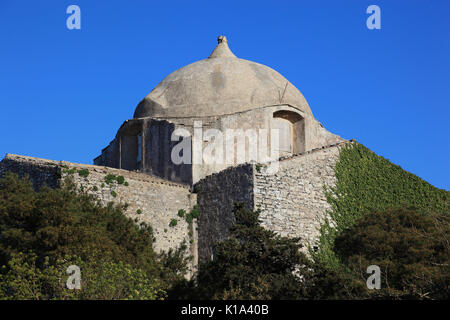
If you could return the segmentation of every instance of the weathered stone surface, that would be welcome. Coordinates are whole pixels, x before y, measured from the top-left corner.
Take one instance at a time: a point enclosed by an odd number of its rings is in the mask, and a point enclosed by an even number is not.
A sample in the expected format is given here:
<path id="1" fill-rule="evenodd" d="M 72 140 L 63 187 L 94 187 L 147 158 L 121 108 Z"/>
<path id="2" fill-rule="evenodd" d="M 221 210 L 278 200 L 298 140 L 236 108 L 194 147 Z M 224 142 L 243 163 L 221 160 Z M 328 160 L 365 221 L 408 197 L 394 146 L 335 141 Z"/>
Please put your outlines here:
<path id="1" fill-rule="evenodd" d="M 265 134 L 268 141 L 268 148 L 271 144 L 270 131 L 278 126 L 281 119 L 287 120 L 284 140 L 279 144 L 291 146 L 291 150 L 283 150 L 289 154 L 307 151 L 320 147 L 344 141 L 341 137 L 329 132 L 315 119 L 307 102 L 299 90 L 278 72 L 264 65 L 236 57 L 229 48 L 225 37 L 221 36 L 216 47 L 209 58 L 195 62 L 171 73 L 138 104 L 133 119 L 125 121 L 108 147 L 104 148 L 101 155 L 94 160 L 94 164 L 131 170 L 137 170 L 172 181 L 193 184 L 208 175 L 245 162 L 237 159 L 233 162 L 209 163 L 200 160 L 201 163 L 174 165 L 171 156 L 172 147 L 178 142 L 171 141 L 171 134 L 178 129 L 186 129 L 192 136 L 194 121 L 201 121 L 204 130 L 211 129 L 219 130 L 224 134 L 229 129 L 247 130 L 267 130 Z M 197 154 L 202 151 L 207 143 L 199 137 L 205 143 L 191 146 L 192 154 Z M 143 155 L 142 161 L 137 160 L 138 153 Z M 142 145 L 136 142 L 142 138 Z"/>
<path id="2" fill-rule="evenodd" d="M 139 222 L 146 222 L 152 226 L 155 239 L 154 247 L 156 251 L 167 250 L 171 248 L 177 248 L 184 240 L 195 260 L 197 253 L 197 241 L 195 225 L 189 226 L 185 219 L 178 216 L 179 208 L 189 212 L 196 202 L 196 195 L 191 193 L 188 186 L 171 182 L 144 174 L 135 172 L 91 165 L 84 165 L 61 161 L 55 161 L 8 154 L 0 163 L 0 173 L 7 171 L 15 172 L 21 176 L 27 175 L 31 178 L 36 189 L 45 183 L 49 186 L 54 188 L 63 184 L 66 177 L 71 176 L 80 189 L 96 196 L 105 204 L 112 202 L 119 204 L 128 204 L 125 214 L 129 217 L 135 219 Z M 124 183 L 120 184 L 115 180 L 109 185 L 104 179 L 109 175 L 124 176 Z M 178 220 L 177 225 L 173 227 L 168 226 L 173 218 Z M 80 175 L 79 170 L 86 170 L 90 173 L 86 176 Z"/>
<path id="3" fill-rule="evenodd" d="M 129 203 L 126 215 L 149 223 L 154 227 L 157 251 L 176 247 L 183 241 L 192 242 L 191 251 L 196 258 L 197 250 L 197 231 L 195 227 L 189 228 L 186 222 L 177 216 L 178 209 L 189 210 L 196 202 L 196 194 L 190 194 L 189 185 L 198 190 L 198 203 L 200 208 L 198 251 L 202 260 L 212 257 L 214 244 L 229 237 L 229 228 L 234 222 L 232 211 L 235 202 L 241 202 L 251 209 L 260 209 L 263 226 L 285 236 L 300 237 L 306 242 L 313 243 L 319 235 L 319 228 L 329 207 L 325 198 L 324 187 L 335 185 L 334 167 L 339 156 L 339 144 L 346 143 L 344 139 L 328 131 L 315 119 L 309 106 L 302 94 L 287 79 L 269 67 L 236 57 L 229 48 L 227 38 L 220 36 L 217 46 L 208 58 L 191 64 L 171 73 L 138 104 L 133 119 L 124 121 L 113 140 L 94 161 L 97 166 L 82 165 L 9 155 L 0 164 L 0 173 L 7 170 L 30 175 L 36 188 L 45 183 L 52 187 L 59 186 L 71 168 L 89 170 L 88 178 L 74 172 L 75 181 L 86 191 L 96 195 L 104 202 Z M 199 121 L 203 135 L 210 128 L 224 136 L 222 161 L 207 161 L 201 156 L 211 141 L 205 135 L 197 136 L 199 143 L 188 140 L 198 132 Z M 250 160 L 261 161 L 260 154 L 266 155 L 276 147 L 282 157 L 277 174 L 267 174 L 262 164 L 255 164 Z M 180 142 L 172 134 L 178 129 L 183 129 L 189 150 L 182 150 L 189 163 L 173 163 L 172 148 Z M 124 176 L 128 184 L 106 185 L 104 178 L 109 174 Z M 258 134 L 258 150 L 251 149 L 247 132 Z M 238 157 L 234 152 L 242 147 L 245 151 L 245 159 Z M 281 131 L 279 142 L 271 134 L 272 128 Z M 168 227 L 171 219 L 178 219 L 177 227 Z M 230 138 L 226 136 L 228 131 L 243 132 Z M 191 161 L 194 157 L 200 160 L 196 163 Z M 253 153 L 259 153 L 256 160 Z"/>
<path id="4" fill-rule="evenodd" d="M 215 244 L 229 237 L 229 229 L 235 222 L 233 211 L 234 204 L 239 202 L 253 210 L 261 210 L 260 217 L 263 226 L 284 236 L 302 238 L 303 244 L 313 244 L 319 238 L 319 229 L 329 208 L 324 191 L 324 186 L 334 186 L 335 182 L 334 168 L 343 142 L 284 158 L 278 162 L 279 167 L 276 173 L 268 174 L 265 169 L 267 164 L 248 163 L 232 167 L 209 175 L 195 184 L 193 194 L 187 185 L 175 183 L 142 173 L 97 166 L 83 165 L 12 155 L 7 155 L 0 165 L 0 172 L 11 171 L 30 175 L 36 187 L 46 183 L 52 187 L 59 186 L 67 175 L 73 176 L 75 182 L 87 192 L 96 195 L 103 203 L 114 202 L 128 205 L 126 214 L 135 219 L 149 223 L 154 228 L 156 241 L 155 246 L 156 250 L 166 250 L 178 247 L 184 240 L 189 247 L 194 258 L 193 267 L 197 267 L 197 257 L 204 262 L 213 256 Z M 186 221 L 177 215 L 179 209 L 190 210 L 197 202 L 199 207 L 198 232 L 195 224 L 189 226 Z M 110 175 L 123 176 L 128 186 L 114 182 L 110 185 L 106 184 L 105 177 Z M 171 219 L 178 219 L 177 227 L 169 227 Z M 90 173 L 85 177 L 78 172 L 83 169 Z"/>
<path id="5" fill-rule="evenodd" d="M 237 167 L 233 167 L 211 175 L 201 180 L 194 186 L 194 190 L 198 190 L 198 203 L 202 213 L 199 223 L 199 260 L 204 261 L 210 259 L 216 242 L 226 239 L 229 235 L 229 229 L 235 222 L 232 211 L 234 203 L 239 202 L 243 203 L 251 210 L 260 210 L 260 218 L 262 226 L 283 236 L 292 237 L 301 237 L 306 252 L 307 244 L 313 245 L 318 240 L 320 227 L 330 207 L 326 199 L 324 190 L 325 186 L 335 186 L 334 168 L 339 157 L 340 148 L 345 142 L 291 156 L 279 161 L 278 171 L 273 174 L 267 173 L 265 164 L 244 164 Z"/>
<path id="6" fill-rule="evenodd" d="M 276 71 L 264 65 L 247 60 L 237 58 L 230 50 L 224 37 L 219 37 L 218 44 L 209 58 L 190 64 L 169 74 L 161 83 L 148 94 L 136 108 L 134 118 L 150 117 L 155 118 L 168 118 L 217 116 L 246 111 L 262 107 L 283 104 L 288 104 L 312 116 L 311 110 L 302 94 L 289 81 Z"/>
<path id="7" fill-rule="evenodd" d="M 215 244 L 228 238 L 229 234 L 229 228 L 236 222 L 233 213 L 233 207 L 236 202 L 244 203 L 249 209 L 253 209 L 253 165 L 243 165 L 241 166 L 229 168 L 219 173 L 210 175 L 194 186 L 194 190 L 198 192 L 197 196 L 200 215 L 198 221 L 199 253 L 199 260 L 204 261 L 210 259 L 213 254 Z"/>
<path id="8" fill-rule="evenodd" d="M 288 158 L 279 162 L 279 171 L 274 174 L 265 174 L 264 170 L 256 171 L 254 183 L 255 209 L 261 210 L 260 218 L 263 226 L 278 233 L 283 236 L 302 238 L 302 243 L 314 245 L 319 236 L 319 229 L 324 220 L 327 211 L 330 207 L 325 197 L 324 186 L 335 186 L 335 178 L 334 169 L 339 156 L 340 144 L 335 146 L 315 150 L 301 155 Z"/>

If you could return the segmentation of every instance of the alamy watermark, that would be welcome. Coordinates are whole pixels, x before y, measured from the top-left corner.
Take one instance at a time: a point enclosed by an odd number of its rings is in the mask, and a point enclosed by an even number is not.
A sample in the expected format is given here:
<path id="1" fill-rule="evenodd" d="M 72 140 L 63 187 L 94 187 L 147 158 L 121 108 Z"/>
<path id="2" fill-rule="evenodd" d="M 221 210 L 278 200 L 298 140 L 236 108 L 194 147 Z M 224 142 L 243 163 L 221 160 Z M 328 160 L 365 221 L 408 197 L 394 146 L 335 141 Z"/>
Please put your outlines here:
<path id="1" fill-rule="evenodd" d="M 66 285 L 68 289 L 73 290 L 75 289 L 80 290 L 81 288 L 81 271 L 79 267 L 75 265 L 72 265 L 67 268 L 66 272 L 69 276 L 66 282 Z"/>
<path id="2" fill-rule="evenodd" d="M 368 265 L 366 272 L 370 274 L 371 274 L 367 279 L 366 284 L 368 289 L 381 289 L 381 274 L 380 267 L 376 265 L 370 265 L 369 267 Z"/>
<path id="3" fill-rule="evenodd" d="M 66 10 L 66 13 L 71 15 L 67 17 L 66 24 L 66 25 L 69 30 L 77 29 L 81 29 L 81 10 L 79 6 L 77 5 L 69 5 Z"/>
<path id="4" fill-rule="evenodd" d="M 367 18 L 366 23 L 367 28 L 371 30 L 376 29 L 381 29 L 381 10 L 379 6 L 375 5 L 371 5 L 367 7 L 366 12 L 366 13 L 371 15 Z"/>
<path id="5" fill-rule="evenodd" d="M 267 173 L 274 173 L 278 171 L 278 161 L 280 154 L 279 129 L 252 128 L 244 129 L 226 129 L 223 133 L 221 130 L 213 128 L 204 129 L 201 121 L 194 121 L 193 134 L 188 130 L 184 128 L 178 128 L 172 133 L 171 142 L 179 142 L 171 149 L 171 160 L 175 165 L 186 164 L 200 165 L 204 164 L 209 165 L 234 165 L 249 162 L 267 163 L 266 169 Z"/>

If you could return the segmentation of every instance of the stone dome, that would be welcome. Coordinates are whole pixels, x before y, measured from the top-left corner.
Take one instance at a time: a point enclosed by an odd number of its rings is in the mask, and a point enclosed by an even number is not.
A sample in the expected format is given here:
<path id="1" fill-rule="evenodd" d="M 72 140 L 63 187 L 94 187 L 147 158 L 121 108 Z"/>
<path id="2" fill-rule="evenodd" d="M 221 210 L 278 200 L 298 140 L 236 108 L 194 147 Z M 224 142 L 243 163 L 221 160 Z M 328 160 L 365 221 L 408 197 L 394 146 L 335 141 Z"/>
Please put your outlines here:
<path id="1" fill-rule="evenodd" d="M 142 118 L 147 117 L 162 118 L 218 116 L 251 110 L 267 106 L 287 104 L 311 115 L 311 111 L 304 97 L 289 81 L 276 71 L 264 65 L 238 58 L 230 50 L 225 37 L 219 36 L 217 46 L 208 58 L 188 65 L 171 73 L 138 104 L 133 118 Z"/>

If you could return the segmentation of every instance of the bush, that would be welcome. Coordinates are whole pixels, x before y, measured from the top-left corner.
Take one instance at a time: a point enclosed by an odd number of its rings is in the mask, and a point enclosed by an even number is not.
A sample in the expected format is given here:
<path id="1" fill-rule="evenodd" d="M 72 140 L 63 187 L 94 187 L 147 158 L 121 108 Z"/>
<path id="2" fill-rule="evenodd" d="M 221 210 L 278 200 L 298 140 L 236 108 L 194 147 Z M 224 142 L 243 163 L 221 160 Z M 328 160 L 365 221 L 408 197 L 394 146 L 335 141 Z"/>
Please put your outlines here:
<path id="1" fill-rule="evenodd" d="M 80 169 L 82 170 L 78 170 L 78 174 L 82 177 L 87 178 L 89 175 L 89 170 L 85 169 Z"/>
<path id="2" fill-rule="evenodd" d="M 122 176 L 118 176 L 116 179 L 117 183 L 120 184 L 124 184 L 125 180 L 126 179 Z"/>
<path id="3" fill-rule="evenodd" d="M 191 213 L 193 219 L 197 219 L 199 217 L 199 213 L 200 214 L 198 209 L 194 208 L 191 212 Z"/>
<path id="4" fill-rule="evenodd" d="M 106 184 L 111 185 L 115 180 L 116 182 L 117 177 L 113 174 L 109 174 L 105 176 L 105 180 Z"/>
<path id="5" fill-rule="evenodd" d="M 232 227 L 230 239 L 223 241 L 216 246 L 214 260 L 200 266 L 197 280 L 198 284 L 195 298 L 213 299 L 298 299 L 303 297 L 306 292 L 304 282 L 293 273 L 301 270 L 306 280 L 308 261 L 299 250 L 301 246 L 298 238 L 292 239 L 281 237 L 259 225 L 259 213 L 251 211 L 238 204 L 235 209 L 236 224 Z"/>
<path id="6" fill-rule="evenodd" d="M 178 221 L 177 219 L 171 219 L 170 223 L 169 224 L 170 227 L 175 227 L 177 225 Z"/>
<path id="7" fill-rule="evenodd" d="M 322 227 L 318 254 L 311 251 L 312 256 L 335 268 L 339 263 L 332 250 L 335 238 L 345 229 L 350 227 L 361 217 L 367 213 L 377 211 L 384 211 L 390 208 L 400 208 L 413 206 L 424 212 L 449 213 L 448 203 L 449 197 L 449 192 L 435 187 L 416 176 L 406 171 L 358 143 L 354 142 L 345 146 L 341 149 L 340 156 L 335 168 L 336 186 L 325 189 L 327 200 L 331 207 L 329 212 L 330 218 Z"/>
<path id="8" fill-rule="evenodd" d="M 378 265 L 381 270 L 382 290 L 374 292 L 377 296 L 386 298 L 443 299 L 450 299 L 450 269 L 448 265 L 450 258 L 450 245 L 448 239 L 450 232 L 450 215 L 425 214 L 412 209 L 402 209 L 392 209 L 382 212 L 374 212 L 366 215 L 358 220 L 353 227 L 345 230 L 336 238 L 334 250 L 343 263 L 358 277 L 367 278 L 366 268 L 370 265 Z"/>
<path id="9" fill-rule="evenodd" d="M 175 282 L 182 279 L 186 271 L 186 261 L 182 251 L 178 250 L 164 254 L 156 254 L 153 249 L 153 233 L 151 227 L 143 223 L 138 225 L 124 215 L 120 206 L 102 206 L 95 197 L 85 194 L 77 194 L 74 190 L 73 184 L 67 183 L 60 189 L 41 188 L 39 192 L 35 192 L 30 181 L 19 179 L 15 175 L 7 173 L 6 177 L 0 180 L 0 299 L 61 299 L 78 298 L 101 299 L 131 299 L 163 298 L 167 289 Z M 78 265 L 82 270 L 83 290 L 68 290 L 64 286 L 66 267 L 72 264 Z"/>

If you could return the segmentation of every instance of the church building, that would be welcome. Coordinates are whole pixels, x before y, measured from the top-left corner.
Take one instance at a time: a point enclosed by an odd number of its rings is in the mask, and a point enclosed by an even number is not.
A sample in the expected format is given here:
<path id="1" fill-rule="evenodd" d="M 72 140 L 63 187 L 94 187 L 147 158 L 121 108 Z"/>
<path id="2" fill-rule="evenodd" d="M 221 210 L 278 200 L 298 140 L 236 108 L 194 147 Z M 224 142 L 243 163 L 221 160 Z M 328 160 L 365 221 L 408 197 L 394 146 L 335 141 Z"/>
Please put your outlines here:
<path id="1" fill-rule="evenodd" d="M 225 132 L 230 129 L 245 131 L 249 129 L 264 133 L 268 136 L 263 138 L 264 142 L 271 151 L 271 130 L 278 129 L 278 141 L 275 152 L 281 156 L 289 156 L 343 141 L 340 137 L 329 132 L 315 119 L 307 102 L 299 90 L 278 72 L 264 65 L 236 57 L 230 49 L 225 36 L 219 36 L 217 45 L 208 58 L 188 65 L 171 73 L 138 104 L 132 119 L 126 120 L 119 129 L 114 139 L 93 162 L 97 165 L 136 171 L 160 177 L 167 180 L 192 185 L 207 176 L 229 167 L 248 161 L 252 152 L 247 143 L 245 149 L 247 156 L 243 157 L 234 156 L 230 161 L 205 162 L 200 155 L 200 161 L 188 161 L 180 164 L 172 161 L 172 150 L 179 140 L 173 139 L 174 131 L 182 129 L 193 137 L 196 123 L 200 123 L 203 130 L 216 129 Z M 208 144 L 208 140 L 203 137 L 197 145 L 191 138 L 191 154 L 186 156 L 193 157 Z M 238 138 L 232 137 L 232 145 L 239 143 Z M 237 145 L 233 149 L 238 149 Z"/>

